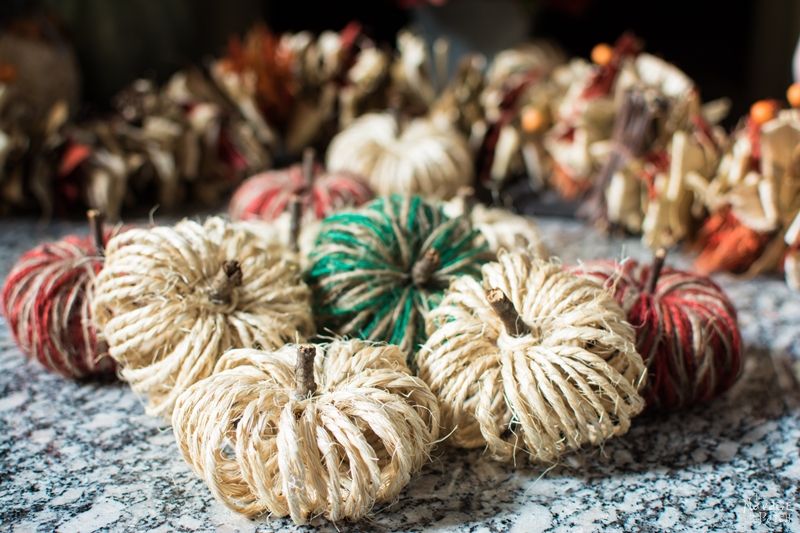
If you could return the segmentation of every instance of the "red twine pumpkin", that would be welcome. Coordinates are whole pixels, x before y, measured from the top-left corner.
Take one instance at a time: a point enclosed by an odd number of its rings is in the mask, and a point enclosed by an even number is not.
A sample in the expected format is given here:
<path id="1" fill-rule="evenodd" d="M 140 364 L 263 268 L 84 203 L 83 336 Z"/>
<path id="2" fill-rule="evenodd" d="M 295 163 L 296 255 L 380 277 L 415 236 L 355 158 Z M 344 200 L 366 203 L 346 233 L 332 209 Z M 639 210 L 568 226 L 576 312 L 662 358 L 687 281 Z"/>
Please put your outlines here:
<path id="1" fill-rule="evenodd" d="M 303 213 L 312 213 L 316 219 L 321 219 L 341 208 L 360 205 L 371 199 L 373 195 L 369 187 L 354 174 L 347 172 L 326 173 L 320 165 L 314 164 L 312 152 L 306 152 L 303 165 L 296 165 L 280 170 L 263 172 L 248 179 L 236 190 L 230 202 L 229 211 L 232 220 L 274 220 L 287 210 L 292 198 L 297 195 L 301 200 Z"/>
<path id="2" fill-rule="evenodd" d="M 23 353 L 37 360 L 47 368 L 64 376 L 78 378 L 108 374 L 114 372 L 115 364 L 107 354 L 105 344 L 98 340 L 90 315 L 90 294 L 92 281 L 102 267 L 103 260 L 97 244 L 109 239 L 113 232 L 104 232 L 102 239 L 97 232 L 94 237 L 71 235 L 59 241 L 40 245 L 23 254 L 9 274 L 3 287 L 0 306 L 17 343 Z"/>
<path id="3" fill-rule="evenodd" d="M 652 409 L 674 410 L 710 400 L 730 388 L 738 377 L 742 368 L 742 343 L 734 306 L 721 289 L 709 278 L 663 266 L 664 254 L 660 252 L 651 266 L 630 260 L 619 263 L 611 261 L 593 261 L 571 268 L 573 272 L 593 279 L 611 291 L 624 310 L 637 335 L 637 349 L 648 367 L 649 384 L 643 394 Z"/>

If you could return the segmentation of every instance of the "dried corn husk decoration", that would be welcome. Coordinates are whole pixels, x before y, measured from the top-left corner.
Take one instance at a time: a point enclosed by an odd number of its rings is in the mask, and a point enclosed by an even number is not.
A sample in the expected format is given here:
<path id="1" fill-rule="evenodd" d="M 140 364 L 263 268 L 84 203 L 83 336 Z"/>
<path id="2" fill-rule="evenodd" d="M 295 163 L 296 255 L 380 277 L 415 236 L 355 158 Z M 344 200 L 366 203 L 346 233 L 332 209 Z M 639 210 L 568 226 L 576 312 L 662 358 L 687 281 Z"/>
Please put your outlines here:
<path id="1" fill-rule="evenodd" d="M 550 80 L 550 74 L 563 61 L 563 57 L 557 49 L 546 43 L 530 43 L 499 53 L 493 60 L 487 73 L 486 87 L 480 97 L 488 125 L 488 130 L 481 149 L 482 165 L 480 178 L 482 183 L 494 191 L 498 191 L 510 177 L 527 173 L 532 190 L 539 191 L 544 188 L 546 176 L 550 173 L 550 159 L 544 147 L 544 134 L 551 122 L 551 104 L 561 90 Z"/>
<path id="2" fill-rule="evenodd" d="M 189 198 L 206 205 L 216 205 L 232 186 L 247 173 L 271 164 L 271 138 L 261 137 L 258 129 L 198 70 L 178 71 L 161 89 L 149 80 L 138 80 L 116 97 L 117 114 L 107 119 L 93 121 L 70 128 L 69 139 L 58 171 L 63 181 L 83 187 L 84 202 L 106 213 L 112 220 L 118 218 L 125 205 L 137 204 L 158 205 L 170 210 Z"/>
<path id="3" fill-rule="evenodd" d="M 632 63 L 630 69 L 621 71 L 616 84 L 621 87 L 627 85 L 611 139 L 591 145 L 590 151 L 597 161 L 603 161 L 603 165 L 594 178 L 593 192 L 583 210 L 584 214 L 605 226 L 617 226 L 634 233 L 645 232 L 645 242 L 655 248 L 673 245 L 691 233 L 701 212 L 686 183 L 688 172 L 712 172 L 717 163 L 721 152 L 719 147 L 723 134 L 708 123 L 693 84 L 685 74 L 672 65 L 647 54 L 640 54 Z"/>
<path id="4" fill-rule="evenodd" d="M 390 91 L 393 104 L 399 109 L 413 116 L 425 114 L 433 104 L 438 94 L 437 86 L 442 87 L 442 80 L 436 80 L 437 73 L 445 73 L 446 69 L 442 64 L 442 60 L 446 60 L 449 44 L 443 40 L 439 40 L 437 55 L 436 66 L 432 65 L 432 61 L 424 38 L 409 31 L 401 31 L 397 38 L 397 54 L 390 71 L 391 81 Z"/>
<path id="5" fill-rule="evenodd" d="M 783 266 L 787 283 L 794 290 L 800 291 L 800 211 L 797 215 L 788 229 L 785 236 L 785 242 L 788 247 Z"/>
<path id="6" fill-rule="evenodd" d="M 41 16 L 17 20 L 5 20 L 3 30 L 0 34 L 0 216 L 7 212 L 37 208 L 47 216 L 52 215 L 55 208 L 63 205 L 63 200 L 54 189 L 52 176 L 58 164 L 58 152 L 63 144 L 63 126 L 77 109 L 80 89 L 80 80 L 77 62 L 73 50 L 49 20 Z"/>
<path id="7" fill-rule="evenodd" d="M 772 119 L 760 125 L 754 122 L 752 116 L 737 132 L 730 150 L 723 158 L 716 176 L 709 182 L 698 180 L 692 183 L 712 214 L 700 236 L 701 253 L 695 266 L 702 271 L 730 270 L 751 275 L 778 270 L 791 240 L 788 230 L 800 209 L 800 118 L 795 110 L 783 110 Z"/>
<path id="8" fill-rule="evenodd" d="M 634 61 L 642 46 L 631 35 L 623 35 L 616 43 L 608 63 L 594 65 L 579 59 L 572 60 L 568 65 L 554 73 L 555 82 L 565 89 L 565 95 L 555 104 L 553 115 L 554 124 L 546 136 L 546 146 L 554 161 L 551 183 L 567 200 L 577 198 L 591 186 L 591 178 L 601 165 L 590 152 L 591 145 L 598 141 L 609 139 L 612 133 L 614 120 L 627 87 L 617 83 L 623 70 L 632 70 Z"/>

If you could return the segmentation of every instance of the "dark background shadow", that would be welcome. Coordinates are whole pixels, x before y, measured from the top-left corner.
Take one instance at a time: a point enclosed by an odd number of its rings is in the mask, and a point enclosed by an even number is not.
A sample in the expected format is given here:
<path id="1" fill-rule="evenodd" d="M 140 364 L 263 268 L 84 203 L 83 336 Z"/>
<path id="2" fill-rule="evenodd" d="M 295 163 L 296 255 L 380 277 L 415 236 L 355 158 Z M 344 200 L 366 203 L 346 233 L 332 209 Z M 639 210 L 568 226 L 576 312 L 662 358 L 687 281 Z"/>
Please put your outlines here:
<path id="1" fill-rule="evenodd" d="M 507 46 L 526 35 L 554 39 L 571 55 L 587 57 L 594 43 L 614 41 L 623 31 L 632 30 L 645 41 L 647 50 L 674 62 L 696 80 L 706 100 L 728 95 L 734 102 L 729 125 L 745 112 L 753 100 L 766 97 L 782 98 L 791 77 L 792 55 L 800 33 L 800 0 L 730 0 L 641 2 L 634 0 L 450 0 L 440 7 L 425 4 L 408 10 L 400 5 L 414 2 L 389 0 L 365 1 L 329 1 L 211 0 L 128 0 L 117 2 L 102 0 L 4 0 L 0 5 L 0 20 L 4 24 L 20 14 L 40 13 L 52 18 L 76 46 L 84 80 L 85 101 L 103 109 L 112 95 L 136 77 L 149 76 L 164 79 L 175 70 L 222 51 L 230 35 L 243 32 L 255 22 L 263 19 L 276 31 L 340 29 L 353 19 L 361 22 L 367 34 L 380 43 L 392 43 L 397 30 L 411 23 L 428 32 L 443 33 L 470 48 L 486 51 L 496 50 L 498 41 Z"/>

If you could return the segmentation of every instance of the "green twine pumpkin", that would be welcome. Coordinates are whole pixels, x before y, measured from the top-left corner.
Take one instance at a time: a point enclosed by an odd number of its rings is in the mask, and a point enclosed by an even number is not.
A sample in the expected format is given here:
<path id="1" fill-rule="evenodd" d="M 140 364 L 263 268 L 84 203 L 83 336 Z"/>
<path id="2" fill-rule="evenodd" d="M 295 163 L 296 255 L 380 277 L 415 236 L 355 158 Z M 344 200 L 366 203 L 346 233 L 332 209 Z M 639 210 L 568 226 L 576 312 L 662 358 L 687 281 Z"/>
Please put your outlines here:
<path id="1" fill-rule="evenodd" d="M 357 211 L 341 212 L 324 219 L 311 256 L 308 277 L 314 293 L 316 318 L 321 331 L 331 331 L 338 334 L 399 345 L 410 357 L 425 340 L 424 316 L 437 306 L 451 280 L 462 275 L 480 277 L 480 265 L 491 258 L 484 239 L 465 217 L 447 218 L 440 209 L 418 198 L 393 195 L 376 199 Z"/>

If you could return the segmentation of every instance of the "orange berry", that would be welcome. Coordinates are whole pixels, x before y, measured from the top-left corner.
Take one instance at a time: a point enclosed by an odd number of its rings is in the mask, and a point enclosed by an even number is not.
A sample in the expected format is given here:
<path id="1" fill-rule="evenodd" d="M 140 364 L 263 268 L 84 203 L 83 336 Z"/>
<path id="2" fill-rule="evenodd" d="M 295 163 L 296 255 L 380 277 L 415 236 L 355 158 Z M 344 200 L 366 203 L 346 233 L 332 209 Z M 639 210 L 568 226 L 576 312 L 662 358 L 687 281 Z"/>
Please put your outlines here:
<path id="1" fill-rule="evenodd" d="M 10 63 L 0 63 L 0 82 L 7 83 L 15 81 L 17 77 L 17 71 L 16 66 Z"/>
<path id="2" fill-rule="evenodd" d="M 546 120 L 544 113 L 539 109 L 534 106 L 527 106 L 522 110 L 521 117 L 521 124 L 524 131 L 528 133 L 534 133 L 540 130 L 544 127 Z"/>
<path id="3" fill-rule="evenodd" d="M 800 107 L 800 83 L 794 83 L 790 85 L 787 91 L 787 99 L 790 104 L 794 109 Z"/>
<path id="4" fill-rule="evenodd" d="M 758 125 L 762 125 L 771 120 L 776 116 L 777 110 L 777 103 L 772 100 L 761 100 L 756 102 L 751 106 L 750 115 L 751 120 Z"/>
<path id="5" fill-rule="evenodd" d="M 601 66 L 604 66 L 610 63 L 613 57 L 614 53 L 613 48 L 609 45 L 605 43 L 600 43 L 593 48 L 591 52 L 591 58 L 594 63 Z"/>

